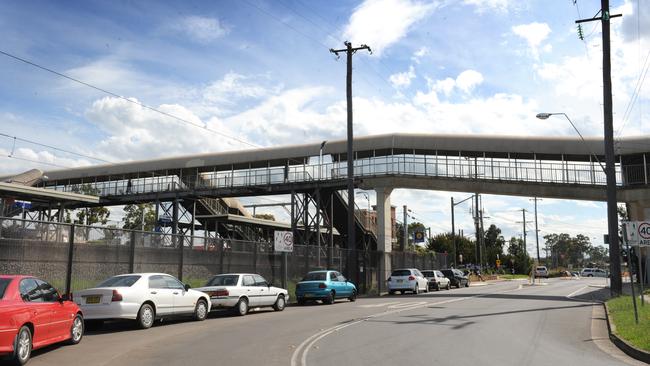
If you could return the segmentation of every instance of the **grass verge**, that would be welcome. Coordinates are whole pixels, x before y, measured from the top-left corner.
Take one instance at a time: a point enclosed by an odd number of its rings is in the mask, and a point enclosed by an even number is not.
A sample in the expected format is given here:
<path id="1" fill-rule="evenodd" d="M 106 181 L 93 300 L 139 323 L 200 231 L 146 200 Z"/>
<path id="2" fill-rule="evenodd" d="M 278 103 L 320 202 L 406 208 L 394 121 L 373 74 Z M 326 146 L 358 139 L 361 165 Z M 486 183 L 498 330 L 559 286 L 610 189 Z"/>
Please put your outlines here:
<path id="1" fill-rule="evenodd" d="M 637 303 L 639 315 L 639 324 L 635 324 L 634 309 L 631 296 L 621 296 L 607 301 L 608 308 L 611 316 L 611 321 L 616 325 L 616 334 L 631 344 L 638 348 L 646 351 L 650 351 L 650 319 L 650 303 L 643 306 L 639 303 Z"/>
<path id="2" fill-rule="evenodd" d="M 499 275 L 499 278 L 502 279 L 508 280 L 523 279 L 527 279 L 530 277 L 527 275 L 521 274 L 517 274 L 511 275 L 513 274 L 508 274 L 506 275 Z"/>

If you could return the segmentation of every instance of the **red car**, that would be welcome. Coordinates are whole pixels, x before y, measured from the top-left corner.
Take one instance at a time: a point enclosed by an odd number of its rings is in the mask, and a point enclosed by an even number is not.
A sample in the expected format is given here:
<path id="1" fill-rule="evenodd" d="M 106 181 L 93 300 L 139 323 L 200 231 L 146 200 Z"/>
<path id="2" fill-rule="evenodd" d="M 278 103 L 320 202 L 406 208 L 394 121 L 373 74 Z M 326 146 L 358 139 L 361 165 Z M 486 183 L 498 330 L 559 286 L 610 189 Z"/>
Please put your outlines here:
<path id="1" fill-rule="evenodd" d="M 65 296 L 61 298 L 55 288 L 46 282 L 30 276 L 6 275 L 0 275 L 0 357 L 8 357 L 14 364 L 23 365 L 30 359 L 31 351 L 51 344 L 66 341 L 71 344 L 78 344 L 83 337 L 84 325 L 82 314 L 77 305 Z"/>

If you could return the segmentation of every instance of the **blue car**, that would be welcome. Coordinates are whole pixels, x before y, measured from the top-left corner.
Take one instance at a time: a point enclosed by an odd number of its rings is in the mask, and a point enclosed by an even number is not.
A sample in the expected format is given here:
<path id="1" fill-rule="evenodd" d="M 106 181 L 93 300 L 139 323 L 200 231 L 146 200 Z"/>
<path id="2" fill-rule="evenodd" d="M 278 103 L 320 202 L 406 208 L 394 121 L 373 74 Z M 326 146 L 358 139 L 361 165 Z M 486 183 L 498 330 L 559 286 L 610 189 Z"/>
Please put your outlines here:
<path id="1" fill-rule="evenodd" d="M 331 304 L 337 299 L 342 298 L 346 298 L 351 301 L 355 301 L 357 296 L 357 289 L 355 285 L 347 280 L 343 275 L 336 271 L 330 270 L 322 270 L 320 271 L 314 271 L 310 272 L 297 284 L 295 293 L 298 304 L 303 305 L 310 300 L 320 300 L 325 304 Z"/>

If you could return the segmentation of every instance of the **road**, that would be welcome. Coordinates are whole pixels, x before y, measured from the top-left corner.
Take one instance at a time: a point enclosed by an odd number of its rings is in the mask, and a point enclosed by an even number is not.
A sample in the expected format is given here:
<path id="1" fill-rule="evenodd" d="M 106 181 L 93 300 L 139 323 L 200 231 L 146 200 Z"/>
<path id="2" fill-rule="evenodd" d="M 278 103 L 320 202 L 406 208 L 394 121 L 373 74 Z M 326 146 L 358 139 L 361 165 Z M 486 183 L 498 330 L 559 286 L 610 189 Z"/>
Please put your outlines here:
<path id="1" fill-rule="evenodd" d="M 488 285 L 415 295 L 400 295 L 361 299 L 356 302 L 340 301 L 333 305 L 291 306 L 281 313 L 270 310 L 255 311 L 244 317 L 215 314 L 204 322 L 182 321 L 164 322 L 148 330 L 134 330 L 128 323 L 107 324 L 101 331 L 89 332 L 78 346 L 56 346 L 34 352 L 30 366 L 71 364 L 88 366 L 95 365 L 297 365 L 465 365 L 478 364 L 519 365 L 623 365 L 636 363 L 619 352 L 607 339 L 601 312 L 594 302 L 606 292 L 603 279 L 559 280 L 546 280 L 546 285 L 524 287 L 520 281 L 499 282 Z"/>

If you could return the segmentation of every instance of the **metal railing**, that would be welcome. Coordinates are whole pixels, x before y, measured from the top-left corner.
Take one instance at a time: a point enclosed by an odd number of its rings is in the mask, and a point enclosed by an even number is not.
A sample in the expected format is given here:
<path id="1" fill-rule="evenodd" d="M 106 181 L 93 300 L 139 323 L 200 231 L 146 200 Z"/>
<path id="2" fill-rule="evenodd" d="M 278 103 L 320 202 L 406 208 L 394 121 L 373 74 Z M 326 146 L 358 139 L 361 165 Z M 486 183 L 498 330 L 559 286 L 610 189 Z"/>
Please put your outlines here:
<path id="1" fill-rule="evenodd" d="M 558 162 L 554 161 L 456 157 L 451 156 L 407 155 L 394 155 L 359 159 L 355 160 L 354 173 L 357 178 L 370 178 L 390 176 L 436 177 L 475 180 L 487 180 L 599 186 L 606 185 L 606 176 L 598 164 L 593 162 Z M 298 183 L 344 179 L 347 175 L 346 162 L 335 162 L 282 167 L 271 167 L 209 172 L 180 177 L 172 175 L 126 179 L 116 178 L 109 181 L 78 184 L 63 184 L 52 186 L 53 189 L 70 192 L 79 192 L 82 185 L 87 185 L 98 191 L 100 196 L 116 196 L 160 192 L 184 191 L 190 189 L 210 189 L 265 186 L 287 183 Z M 641 165 L 616 166 L 617 185 L 622 186 L 648 183 L 648 167 Z"/>

